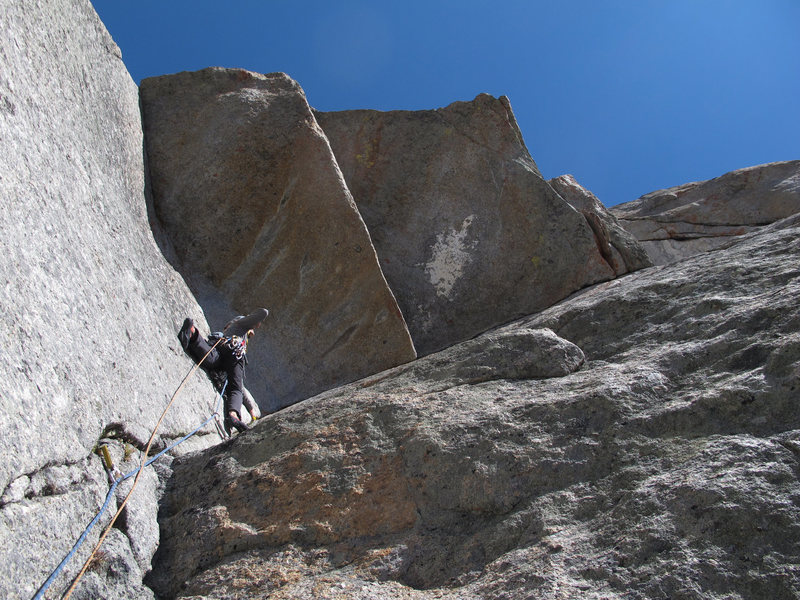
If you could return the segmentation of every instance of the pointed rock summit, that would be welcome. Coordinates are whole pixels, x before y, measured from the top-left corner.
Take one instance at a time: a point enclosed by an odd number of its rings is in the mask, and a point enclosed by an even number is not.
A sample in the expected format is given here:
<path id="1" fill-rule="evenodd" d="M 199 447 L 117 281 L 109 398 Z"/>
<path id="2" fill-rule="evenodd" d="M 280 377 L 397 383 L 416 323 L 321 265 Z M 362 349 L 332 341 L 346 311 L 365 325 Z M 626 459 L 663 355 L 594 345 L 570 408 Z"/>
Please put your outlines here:
<path id="1" fill-rule="evenodd" d="M 419 352 L 423 355 L 469 338 L 491 327 L 549 305 L 586 285 L 613 277 L 615 273 L 601 257 L 587 222 L 554 192 L 542 176 L 524 144 L 508 99 L 481 94 L 470 102 L 457 102 L 438 110 L 381 112 L 369 110 L 317 113 L 318 119 L 330 141 L 338 162 L 372 236 L 384 272 L 397 297 Z"/>
<path id="2" fill-rule="evenodd" d="M 403 317 L 380 269 L 372 242 L 328 145 L 299 85 L 283 73 L 261 75 L 242 70 L 213 68 L 148 79 L 140 85 L 155 212 L 174 245 L 180 266 L 206 306 L 231 306 L 244 313 L 259 305 L 271 310 L 249 353 L 248 386 L 260 402 L 274 409 L 414 358 L 416 354 Z M 219 328 L 225 316 L 218 314 Z"/>

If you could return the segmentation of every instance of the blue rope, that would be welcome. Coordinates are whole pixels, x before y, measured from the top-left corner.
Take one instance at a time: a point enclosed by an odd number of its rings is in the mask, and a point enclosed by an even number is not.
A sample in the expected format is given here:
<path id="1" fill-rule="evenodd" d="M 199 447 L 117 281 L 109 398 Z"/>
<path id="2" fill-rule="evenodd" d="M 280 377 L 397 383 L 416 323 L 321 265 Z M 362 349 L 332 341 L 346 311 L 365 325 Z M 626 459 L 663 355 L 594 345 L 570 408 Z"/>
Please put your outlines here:
<path id="1" fill-rule="evenodd" d="M 116 488 L 121 480 L 116 480 L 113 483 L 107 495 L 104 503 L 101 509 L 84 531 L 69 553 L 41 587 L 35 596 L 33 600 L 40 600 L 49 587 L 78 550 L 85 540 L 88 534 L 100 518 L 107 508 Z"/>
<path id="2" fill-rule="evenodd" d="M 142 468 L 150 465 L 167 452 L 185 441 L 194 435 L 214 419 L 219 413 L 219 407 L 225 390 L 227 385 L 227 381 L 219 393 L 215 412 L 205 421 L 191 432 L 154 456 L 143 465 L 113 481 L 112 485 L 100 510 L 83 532 L 71 550 L 40 588 L 32 600 L 41 600 L 47 590 L 81 546 L 92 529 L 107 509 L 116 489 L 120 483 L 136 475 Z"/>

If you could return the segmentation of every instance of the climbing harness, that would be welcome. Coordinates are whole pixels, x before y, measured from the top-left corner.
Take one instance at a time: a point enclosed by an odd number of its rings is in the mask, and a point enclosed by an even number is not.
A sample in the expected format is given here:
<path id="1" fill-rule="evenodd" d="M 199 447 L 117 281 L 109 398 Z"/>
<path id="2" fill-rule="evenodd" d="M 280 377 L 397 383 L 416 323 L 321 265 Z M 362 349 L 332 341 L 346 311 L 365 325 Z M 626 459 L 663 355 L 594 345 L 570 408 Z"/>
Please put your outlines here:
<path id="1" fill-rule="evenodd" d="M 221 332 L 215 332 L 210 335 L 210 339 L 219 339 L 222 341 L 222 345 L 229 349 L 235 358 L 239 360 L 246 356 L 248 339 L 252 336 L 253 330 L 250 330 L 245 336 L 241 337 L 236 335 L 228 336 Z"/>
<path id="2" fill-rule="evenodd" d="M 32 600 L 39 600 L 43 598 L 45 593 L 84 542 L 89 533 L 105 512 L 119 484 L 128 479 L 135 476 L 134 482 L 120 506 L 103 533 L 78 574 L 61 599 L 66 600 L 70 597 L 92 561 L 95 555 L 110 531 L 137 485 L 140 477 L 144 469 L 166 453 L 194 435 L 214 419 L 219 432 L 218 416 L 220 407 L 226 384 L 219 393 L 214 413 L 205 421 L 188 434 L 163 450 L 148 460 L 147 457 L 158 430 L 168 410 L 188 379 L 224 338 L 216 342 L 201 360 L 194 365 L 184 378 L 164 409 L 149 439 L 141 459 L 140 466 L 133 471 L 118 478 L 114 478 L 114 467 L 106 446 L 100 447 L 106 469 L 113 480 L 111 487 L 108 492 L 104 503 L 100 510 L 81 535 L 71 550 L 37 592 Z"/>

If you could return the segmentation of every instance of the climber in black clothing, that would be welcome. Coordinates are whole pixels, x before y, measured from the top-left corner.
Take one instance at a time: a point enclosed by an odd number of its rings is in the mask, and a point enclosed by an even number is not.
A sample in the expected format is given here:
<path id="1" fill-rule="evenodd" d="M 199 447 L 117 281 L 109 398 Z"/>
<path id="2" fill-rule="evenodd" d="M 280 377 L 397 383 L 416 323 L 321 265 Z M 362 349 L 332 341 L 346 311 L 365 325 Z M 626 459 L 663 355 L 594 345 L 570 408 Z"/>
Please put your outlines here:
<path id="1" fill-rule="evenodd" d="M 224 408 L 225 412 L 224 423 L 227 432 L 234 428 L 241 432 L 249 428 L 241 421 L 241 409 L 243 401 L 247 343 L 269 312 L 262 308 L 246 316 L 237 317 L 228 323 L 222 332 L 213 333 L 206 339 L 200 335 L 191 318 L 185 320 L 178 336 L 182 346 L 196 363 L 208 355 L 200 366 L 207 374 L 217 389 L 221 389 L 220 382 L 227 378 Z"/>

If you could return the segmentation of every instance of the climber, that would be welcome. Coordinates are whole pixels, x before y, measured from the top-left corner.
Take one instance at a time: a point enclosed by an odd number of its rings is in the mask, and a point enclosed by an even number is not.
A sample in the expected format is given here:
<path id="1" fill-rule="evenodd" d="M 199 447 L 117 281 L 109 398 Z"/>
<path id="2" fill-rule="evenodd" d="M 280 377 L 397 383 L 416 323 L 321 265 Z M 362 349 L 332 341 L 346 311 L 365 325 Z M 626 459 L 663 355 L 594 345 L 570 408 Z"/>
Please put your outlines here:
<path id="1" fill-rule="evenodd" d="M 184 350 L 195 362 L 199 362 L 211 350 L 201 366 L 219 392 L 227 378 L 224 408 L 225 413 L 224 422 L 225 429 L 229 434 L 232 427 L 241 432 L 247 430 L 248 426 L 242 421 L 240 412 L 243 402 L 254 419 L 256 414 L 252 397 L 244 387 L 244 379 L 247 345 L 248 341 L 268 314 L 268 309 L 261 308 L 246 316 L 239 316 L 230 321 L 221 332 L 212 333 L 207 339 L 200 335 L 191 318 L 186 319 L 178 334 L 178 338 Z"/>

